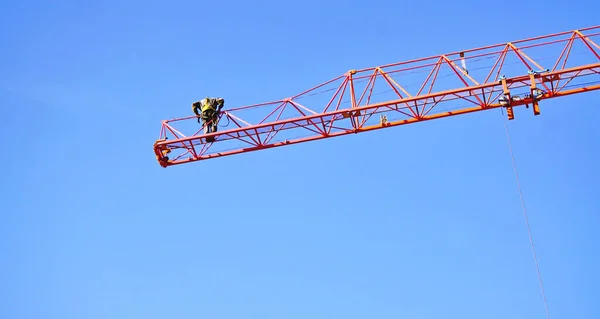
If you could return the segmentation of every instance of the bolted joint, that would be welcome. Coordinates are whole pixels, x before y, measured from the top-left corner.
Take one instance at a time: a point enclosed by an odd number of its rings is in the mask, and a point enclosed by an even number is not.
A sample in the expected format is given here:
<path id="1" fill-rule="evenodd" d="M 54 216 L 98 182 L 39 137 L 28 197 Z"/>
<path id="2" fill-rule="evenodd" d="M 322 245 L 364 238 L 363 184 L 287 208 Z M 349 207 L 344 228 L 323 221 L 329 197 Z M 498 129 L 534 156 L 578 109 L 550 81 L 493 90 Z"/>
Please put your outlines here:
<path id="1" fill-rule="evenodd" d="M 528 72 L 529 75 L 539 75 L 543 73 L 551 71 L 548 69 L 541 70 L 539 71 L 535 71 L 531 69 Z"/>

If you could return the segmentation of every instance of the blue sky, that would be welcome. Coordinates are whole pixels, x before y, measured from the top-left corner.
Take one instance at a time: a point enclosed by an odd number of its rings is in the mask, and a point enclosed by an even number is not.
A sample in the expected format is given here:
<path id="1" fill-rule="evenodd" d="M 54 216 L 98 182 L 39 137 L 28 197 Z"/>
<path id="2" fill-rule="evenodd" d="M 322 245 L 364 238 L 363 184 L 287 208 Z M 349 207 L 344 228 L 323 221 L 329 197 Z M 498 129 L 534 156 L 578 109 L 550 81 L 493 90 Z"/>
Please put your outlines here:
<path id="1" fill-rule="evenodd" d="M 163 119 L 189 115 L 189 102 L 209 94 L 225 97 L 227 105 L 251 104 L 288 96 L 351 69 L 411 59 L 598 24 L 596 1 L 584 0 L 574 7 L 547 1 L 516 2 L 489 6 L 473 1 L 443 5 L 430 0 L 404 4 L 394 1 L 352 3 L 339 1 L 275 2 L 196 2 L 110 1 L 90 3 L 33 1 L 5 2 L 0 6 L 0 100 L 5 153 L 0 161 L 4 172 L 0 192 L 3 207 L 0 318 L 228 318 L 489 318 L 546 318 L 507 146 L 502 114 L 492 111 L 162 169 L 151 151 Z M 552 318 L 598 318 L 599 256 L 599 174 L 597 92 L 543 102 L 541 117 L 521 110 L 509 126 Z"/>

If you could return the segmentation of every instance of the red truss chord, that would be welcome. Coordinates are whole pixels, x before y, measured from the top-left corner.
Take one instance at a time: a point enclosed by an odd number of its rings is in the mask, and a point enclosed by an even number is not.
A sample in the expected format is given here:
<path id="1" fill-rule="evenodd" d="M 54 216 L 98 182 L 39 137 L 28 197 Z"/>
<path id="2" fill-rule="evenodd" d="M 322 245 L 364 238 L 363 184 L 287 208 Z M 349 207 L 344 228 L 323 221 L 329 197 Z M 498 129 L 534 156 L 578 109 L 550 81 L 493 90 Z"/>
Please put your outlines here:
<path id="1" fill-rule="evenodd" d="M 539 102 L 548 99 L 600 89 L 600 47 L 597 39 L 600 34 L 600 26 L 586 28 L 414 60 L 358 70 L 353 70 L 294 96 L 273 102 L 229 108 L 227 101 L 219 122 L 218 133 L 203 134 L 203 129 L 194 116 L 163 121 L 159 139 L 153 144 L 158 163 L 163 167 L 350 134 L 502 107 L 506 109 L 509 119 L 515 119 L 514 107 L 531 106 L 534 115 L 540 114 Z M 215 138 L 213 142 L 205 141 L 210 135 Z"/>

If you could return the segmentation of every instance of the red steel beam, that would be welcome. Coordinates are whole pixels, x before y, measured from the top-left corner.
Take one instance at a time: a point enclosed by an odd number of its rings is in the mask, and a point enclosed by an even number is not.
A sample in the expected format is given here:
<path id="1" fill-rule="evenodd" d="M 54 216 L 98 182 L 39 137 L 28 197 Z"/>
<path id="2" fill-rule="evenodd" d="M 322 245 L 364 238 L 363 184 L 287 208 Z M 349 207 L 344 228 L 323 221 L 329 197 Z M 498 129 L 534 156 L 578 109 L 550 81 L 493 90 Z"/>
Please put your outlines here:
<path id="1" fill-rule="evenodd" d="M 226 109 L 222 114 L 220 123 L 225 122 L 236 127 L 205 135 L 193 116 L 163 121 L 160 136 L 153 146 L 159 164 L 163 167 L 328 138 L 497 108 L 506 108 L 509 119 L 514 119 L 514 107 L 532 106 L 534 115 L 540 114 L 539 101 L 600 89 L 600 47 L 596 38 L 600 35 L 600 25 L 577 30 L 564 32 L 425 58 L 351 71 L 292 97 L 276 101 Z M 412 95 L 407 89 L 412 82 L 415 89 Z M 206 143 L 208 136 L 216 137 L 214 142 Z M 293 134 L 306 134 L 306 136 L 290 136 Z M 222 145 L 230 149 L 218 149 Z M 321 110 L 313 109 L 321 105 Z"/>

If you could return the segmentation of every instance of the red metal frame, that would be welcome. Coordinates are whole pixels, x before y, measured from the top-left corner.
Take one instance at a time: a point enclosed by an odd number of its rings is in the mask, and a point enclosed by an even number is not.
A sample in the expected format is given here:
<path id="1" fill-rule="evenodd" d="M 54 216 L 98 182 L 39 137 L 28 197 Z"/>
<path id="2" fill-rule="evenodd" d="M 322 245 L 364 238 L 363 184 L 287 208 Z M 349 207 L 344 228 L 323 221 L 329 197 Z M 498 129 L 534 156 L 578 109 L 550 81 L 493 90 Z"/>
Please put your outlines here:
<path id="1" fill-rule="evenodd" d="M 600 46 L 593 40 L 600 35 L 600 25 L 578 30 L 564 32 L 409 61 L 352 71 L 291 97 L 276 101 L 227 109 L 227 100 L 220 122 L 235 126 L 206 135 L 194 116 L 163 121 L 159 139 L 155 142 L 154 147 L 158 162 L 163 167 L 213 158 L 373 130 L 502 107 L 506 108 L 509 119 L 514 119 L 514 107 L 532 104 L 534 115 L 540 114 L 538 101 L 600 89 Z M 411 81 L 417 84 L 412 94 L 407 90 Z M 215 136 L 214 142 L 206 143 L 207 136 Z M 509 104 L 500 102 L 506 98 L 513 101 Z M 385 91 L 374 92 L 384 87 Z M 183 135 L 184 130 L 192 133 Z"/>

